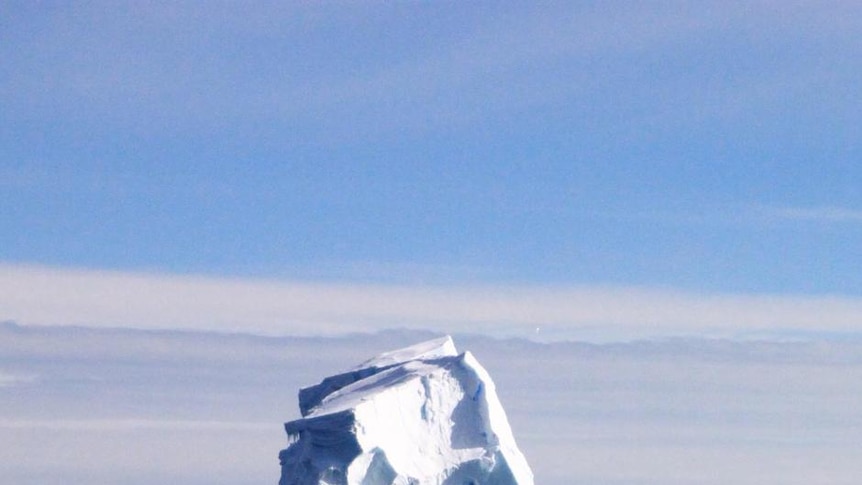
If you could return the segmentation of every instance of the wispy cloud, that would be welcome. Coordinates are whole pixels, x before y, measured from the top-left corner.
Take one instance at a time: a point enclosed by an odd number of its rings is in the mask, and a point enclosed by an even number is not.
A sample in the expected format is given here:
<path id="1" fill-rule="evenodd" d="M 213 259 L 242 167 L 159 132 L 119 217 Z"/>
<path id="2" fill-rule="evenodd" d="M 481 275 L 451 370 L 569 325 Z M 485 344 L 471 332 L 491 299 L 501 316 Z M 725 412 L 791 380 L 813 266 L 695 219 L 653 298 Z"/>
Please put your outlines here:
<path id="1" fill-rule="evenodd" d="M 30 383 L 36 381 L 36 376 L 30 375 L 21 375 L 9 373 L 0 370 L 0 388 L 16 386 L 17 385 Z"/>
<path id="2" fill-rule="evenodd" d="M 761 211 L 768 217 L 784 220 L 830 223 L 862 223 L 862 210 L 857 210 L 839 207 L 797 207 L 765 208 Z"/>
<path id="3" fill-rule="evenodd" d="M 642 58 L 652 52 L 687 52 L 693 46 L 721 42 L 724 36 L 738 37 L 739 30 L 761 42 L 773 36 L 785 43 L 802 35 L 841 47 L 844 37 L 852 39 L 858 24 L 855 7 L 783 5 L 779 16 L 771 3 L 716 4 L 709 8 L 615 6 L 612 1 L 606 5 L 500 9 L 495 15 L 480 15 L 472 8 L 463 9 L 464 24 L 448 19 L 451 7 L 404 10 L 319 6 L 242 6 L 241 14 L 231 5 L 202 8 L 194 4 L 110 9 L 74 6 L 74 15 L 40 12 L 18 18 L 7 45 L 27 44 L 10 52 L 9 82 L 0 86 L 0 94 L 22 114 L 36 110 L 111 119 L 116 123 L 136 124 L 140 117 L 156 126 L 169 126 L 171 132 L 182 126 L 220 122 L 234 124 L 237 119 L 270 120 L 287 116 L 331 127 L 347 117 L 349 130 L 392 120 L 390 130 L 409 122 L 412 128 L 470 123 L 539 106 L 553 106 L 576 97 L 578 106 L 596 97 L 593 91 L 636 79 L 631 61 L 606 64 L 608 59 Z M 358 69 L 345 68 L 342 53 L 359 58 L 380 27 L 398 24 L 393 17 L 407 13 L 446 25 L 403 38 L 412 55 L 385 54 L 388 44 L 371 45 L 378 54 Z M 769 93 L 784 92 L 789 97 L 785 84 L 799 75 L 780 65 L 780 55 L 764 59 L 772 65 L 756 74 L 780 71 L 784 74 L 771 79 L 766 89 L 737 101 L 743 107 Z M 676 105 L 699 99 L 701 91 L 681 89 L 677 81 L 669 91 L 638 93 L 638 97 L 651 99 L 688 92 Z M 229 46 L 235 54 L 242 62 L 231 64 L 215 55 Z M 753 90 L 734 83 L 718 90 L 729 95 Z M 717 74 L 697 83 L 715 92 Z M 355 123 L 354 112 L 370 114 L 371 123 Z M 435 38 L 433 43 L 421 42 L 423 34 Z M 698 70 L 687 68 L 678 74 L 687 76 Z M 755 74 L 747 83 L 762 86 Z M 737 81 L 747 72 L 732 70 Z M 655 110 L 667 104 L 665 100 L 651 105 Z M 308 38 L 320 43 L 308 47 Z M 331 51 L 322 46 L 342 46 Z"/>
<path id="4" fill-rule="evenodd" d="M 701 294 L 662 288 L 584 286 L 564 287 L 536 286 L 421 286 L 299 282 L 64 269 L 0 264 L 0 319 L 13 320 L 23 324 L 203 330 L 258 333 L 268 335 L 333 335 L 390 328 L 406 328 L 557 339 L 613 340 L 678 335 L 734 336 L 788 331 L 803 332 L 858 332 L 862 321 L 862 298 L 846 296 L 816 296 L 740 294 Z"/>

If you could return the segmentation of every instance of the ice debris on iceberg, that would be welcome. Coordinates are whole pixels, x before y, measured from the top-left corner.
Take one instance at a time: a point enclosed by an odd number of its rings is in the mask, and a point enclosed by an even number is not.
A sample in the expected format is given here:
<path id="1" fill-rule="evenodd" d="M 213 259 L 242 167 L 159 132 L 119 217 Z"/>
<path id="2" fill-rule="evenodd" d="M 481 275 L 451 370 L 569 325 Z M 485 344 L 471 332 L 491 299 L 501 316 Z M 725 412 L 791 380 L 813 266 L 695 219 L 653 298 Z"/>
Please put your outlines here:
<path id="1" fill-rule="evenodd" d="M 524 457 L 518 448 L 490 376 L 470 352 L 458 353 L 451 338 L 447 336 L 380 355 L 347 372 L 325 378 L 321 383 L 301 390 L 298 397 L 302 418 L 285 423 L 289 446 L 279 454 L 282 467 L 280 485 L 533 485 L 533 475 Z"/>

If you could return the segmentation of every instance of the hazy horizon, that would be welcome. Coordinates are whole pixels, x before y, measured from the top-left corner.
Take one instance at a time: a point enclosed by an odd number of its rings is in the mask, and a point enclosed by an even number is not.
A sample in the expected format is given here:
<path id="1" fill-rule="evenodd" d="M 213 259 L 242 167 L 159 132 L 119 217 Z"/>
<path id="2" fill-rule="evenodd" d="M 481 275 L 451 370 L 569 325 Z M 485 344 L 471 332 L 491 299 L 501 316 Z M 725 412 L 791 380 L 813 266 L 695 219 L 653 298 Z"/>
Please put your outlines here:
<path id="1" fill-rule="evenodd" d="M 555 485 L 598 483 L 807 484 L 813 479 L 834 484 L 852 484 L 858 469 L 855 450 L 862 435 L 862 424 L 853 404 L 862 390 L 862 342 L 741 342 L 700 339 L 605 344 L 545 343 L 474 336 L 455 336 L 458 349 L 472 351 L 492 375 L 518 441 L 540 483 Z M 277 452 L 287 444 L 282 423 L 298 417 L 297 390 L 333 373 L 344 371 L 380 352 L 411 344 L 432 336 L 422 331 L 396 331 L 331 338 L 268 337 L 197 332 L 26 326 L 0 325 L 0 420 L 2 479 L 10 483 L 44 485 L 74 482 L 97 485 L 113 483 L 145 484 L 158 480 L 185 485 L 276 483 L 279 474 Z"/>

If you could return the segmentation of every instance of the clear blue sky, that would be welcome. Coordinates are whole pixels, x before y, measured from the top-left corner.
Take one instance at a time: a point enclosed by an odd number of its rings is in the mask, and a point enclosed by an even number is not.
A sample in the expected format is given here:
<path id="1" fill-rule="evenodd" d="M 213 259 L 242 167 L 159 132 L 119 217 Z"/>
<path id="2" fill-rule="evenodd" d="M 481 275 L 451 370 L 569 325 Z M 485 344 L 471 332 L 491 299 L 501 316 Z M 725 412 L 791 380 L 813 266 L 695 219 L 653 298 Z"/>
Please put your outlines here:
<path id="1" fill-rule="evenodd" d="M 175 273 L 347 281 L 634 285 L 698 291 L 862 295 L 862 4 L 850 2 L 562 2 L 558 4 L 429 2 L 300 4 L 221 2 L 88 2 L 4 2 L 0 9 L 0 263 Z"/>

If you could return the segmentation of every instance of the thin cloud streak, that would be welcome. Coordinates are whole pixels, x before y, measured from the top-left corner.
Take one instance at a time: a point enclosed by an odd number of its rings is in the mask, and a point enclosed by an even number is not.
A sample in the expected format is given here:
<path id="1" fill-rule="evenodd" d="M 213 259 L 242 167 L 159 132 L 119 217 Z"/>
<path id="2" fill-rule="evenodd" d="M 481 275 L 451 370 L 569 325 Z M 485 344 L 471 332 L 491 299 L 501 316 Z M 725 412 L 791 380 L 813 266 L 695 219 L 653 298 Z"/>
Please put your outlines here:
<path id="1" fill-rule="evenodd" d="M 144 429 L 167 430 L 209 431 L 213 430 L 224 431 L 267 431 L 272 429 L 272 423 L 266 422 L 199 421 L 183 420 L 122 419 L 60 419 L 42 420 L 22 419 L 18 420 L 0 419 L 0 429 L 46 429 L 72 431 L 132 431 Z"/>
<path id="2" fill-rule="evenodd" d="M 579 286 L 573 287 L 510 286 L 421 286 L 292 282 L 72 269 L 0 264 L 0 319 L 27 325 L 67 325 L 244 332 L 268 335 L 335 335 L 395 328 L 424 329 L 445 332 L 467 332 L 557 340 L 571 339 L 608 340 L 689 335 L 729 337 L 787 332 L 858 332 L 862 316 L 862 298 L 845 296 L 701 294 L 658 288 Z"/>
<path id="3" fill-rule="evenodd" d="M 767 214 L 776 218 L 788 220 L 834 223 L 862 223 L 862 210 L 855 210 L 838 207 L 786 207 L 784 208 L 774 208 L 766 210 Z"/>
<path id="4" fill-rule="evenodd" d="M 0 370 L 0 388 L 18 386 L 16 385 L 27 384 L 34 382 L 37 378 L 35 376 L 27 375 L 22 375 L 10 374 Z"/>

